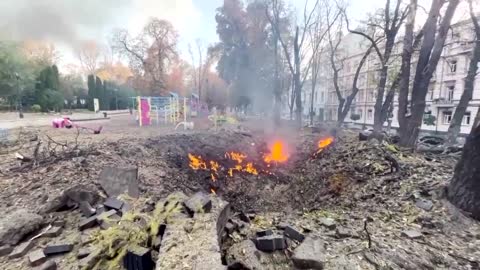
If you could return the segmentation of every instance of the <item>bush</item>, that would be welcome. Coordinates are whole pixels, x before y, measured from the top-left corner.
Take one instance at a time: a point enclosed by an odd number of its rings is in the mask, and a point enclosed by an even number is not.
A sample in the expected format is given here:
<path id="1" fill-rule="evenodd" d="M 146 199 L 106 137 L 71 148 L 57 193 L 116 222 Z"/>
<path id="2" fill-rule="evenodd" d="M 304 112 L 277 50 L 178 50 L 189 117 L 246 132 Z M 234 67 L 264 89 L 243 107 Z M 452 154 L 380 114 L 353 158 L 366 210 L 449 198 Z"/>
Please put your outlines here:
<path id="1" fill-rule="evenodd" d="M 33 104 L 35 105 L 32 105 L 30 109 L 31 109 L 31 111 L 36 113 L 41 112 L 41 106 L 37 104 Z"/>
<path id="2" fill-rule="evenodd" d="M 350 117 L 351 120 L 356 121 L 360 120 L 360 118 L 361 118 L 359 114 L 351 114 Z"/>

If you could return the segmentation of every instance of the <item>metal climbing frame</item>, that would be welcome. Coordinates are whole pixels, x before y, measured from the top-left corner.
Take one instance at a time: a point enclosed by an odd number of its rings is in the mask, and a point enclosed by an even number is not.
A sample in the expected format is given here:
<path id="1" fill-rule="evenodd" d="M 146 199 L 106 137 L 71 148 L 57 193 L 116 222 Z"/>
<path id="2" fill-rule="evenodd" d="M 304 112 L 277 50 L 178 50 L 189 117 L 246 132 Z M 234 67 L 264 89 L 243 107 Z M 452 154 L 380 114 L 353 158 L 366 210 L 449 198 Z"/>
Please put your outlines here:
<path id="1" fill-rule="evenodd" d="M 150 111 L 150 116 L 151 122 L 159 125 L 162 121 L 164 125 L 165 124 L 171 124 L 176 125 L 179 123 L 186 123 L 188 117 L 190 113 L 189 105 L 190 101 L 186 98 L 175 96 L 170 96 L 168 97 L 133 97 L 132 99 L 134 108 L 137 108 L 137 119 L 141 119 L 140 118 L 138 107 L 138 100 L 145 99 L 149 99 Z"/>

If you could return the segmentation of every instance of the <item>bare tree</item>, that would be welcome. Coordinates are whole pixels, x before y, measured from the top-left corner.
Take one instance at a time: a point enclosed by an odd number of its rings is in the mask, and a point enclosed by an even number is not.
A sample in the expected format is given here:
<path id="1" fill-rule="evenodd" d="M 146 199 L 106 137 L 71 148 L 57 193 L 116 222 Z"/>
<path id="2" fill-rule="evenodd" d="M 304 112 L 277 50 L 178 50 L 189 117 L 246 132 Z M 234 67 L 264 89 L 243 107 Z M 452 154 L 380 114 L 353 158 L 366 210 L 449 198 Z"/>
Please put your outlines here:
<path id="1" fill-rule="evenodd" d="M 151 19 L 145 26 L 140 34 L 133 39 L 126 30 L 119 30 L 115 32 L 113 38 L 116 51 L 128 58 L 130 66 L 135 75 L 147 83 L 152 92 L 161 91 L 165 90 L 165 80 L 169 65 L 175 62 L 177 55 L 176 47 L 178 39 L 178 35 L 170 22 L 163 20 L 155 19 Z"/>
<path id="2" fill-rule="evenodd" d="M 96 75 L 98 67 L 98 63 L 100 59 L 101 53 L 101 48 L 95 41 L 89 40 L 91 41 L 84 41 L 80 46 L 77 51 L 77 56 L 86 75 Z"/>
<path id="3" fill-rule="evenodd" d="M 295 27 L 293 38 L 291 42 L 281 35 L 280 26 L 282 20 L 281 16 L 279 0 L 271 0 L 271 15 L 268 11 L 267 16 L 273 30 L 276 34 L 280 43 L 289 69 L 292 76 L 293 92 L 293 98 L 295 102 L 295 117 L 298 127 L 300 127 L 302 123 L 302 114 L 303 110 L 302 105 L 302 91 L 303 85 L 312 68 L 313 56 L 319 51 L 321 41 L 316 44 L 311 44 L 311 47 L 305 46 L 309 30 L 312 26 L 319 22 L 315 18 L 315 12 L 318 12 L 320 0 L 316 0 L 310 11 L 308 8 L 308 1 L 306 1 L 304 8 L 302 24 Z M 330 28 L 331 24 L 325 26 L 319 40 L 322 41 L 326 34 L 326 30 Z M 338 11 L 336 18 L 340 17 L 340 11 Z M 310 49 L 310 53 L 305 52 Z"/>
<path id="4" fill-rule="evenodd" d="M 474 13 L 472 5 L 472 0 L 469 0 L 470 15 L 473 25 L 475 36 L 473 52 L 472 53 L 467 74 L 465 78 L 465 86 L 458 105 L 456 107 L 455 112 L 452 119 L 448 130 L 447 141 L 448 144 L 454 144 L 458 135 L 459 134 L 463 118 L 473 95 L 474 85 L 478 69 L 478 63 L 480 60 L 480 26 L 477 18 Z"/>
<path id="5" fill-rule="evenodd" d="M 362 69 L 365 63 L 373 48 L 373 46 L 369 46 L 364 53 L 357 67 L 352 84 L 351 90 L 349 95 L 345 97 L 343 96 L 341 87 L 339 81 L 339 75 L 343 67 L 343 63 L 342 54 L 340 50 L 340 46 L 342 42 L 341 30 L 342 28 L 342 24 L 341 22 L 336 30 L 336 37 L 333 36 L 330 30 L 328 31 L 329 55 L 329 60 L 331 67 L 333 76 L 332 80 L 334 89 L 339 103 L 337 110 L 337 125 L 340 126 L 342 125 L 351 108 L 352 103 L 359 91 L 358 84 L 359 77 Z M 327 14 L 327 22 L 329 17 Z M 346 16 L 346 13 L 343 14 Z"/>
<path id="6" fill-rule="evenodd" d="M 195 43 L 196 49 L 197 57 L 196 57 L 191 45 L 189 43 L 189 53 L 191 57 L 193 68 L 193 77 L 194 85 L 198 92 L 199 98 L 202 98 L 202 93 L 204 84 L 206 80 L 206 76 L 211 66 L 212 62 L 212 56 L 210 51 L 206 51 L 204 46 L 202 45 L 201 40 L 197 39 Z"/>
<path id="7" fill-rule="evenodd" d="M 387 119 L 389 109 L 393 100 L 395 88 L 398 84 L 399 79 L 395 79 L 387 94 L 387 98 L 385 98 L 385 90 L 387 83 L 389 68 L 391 64 L 392 54 L 395 44 L 397 35 L 402 24 L 408 13 L 408 7 L 402 7 L 402 0 L 397 0 L 393 11 L 391 11 L 391 0 L 387 0 L 382 14 L 371 18 L 367 24 L 367 31 L 350 30 L 348 19 L 346 17 L 347 27 L 350 33 L 356 34 L 361 36 L 368 40 L 375 51 L 380 64 L 379 71 L 379 80 L 376 89 L 376 100 L 374 108 L 374 136 L 378 137 L 380 133 L 384 123 Z"/>
<path id="8" fill-rule="evenodd" d="M 398 115 L 400 127 L 400 145 L 408 147 L 413 147 L 417 140 L 420 130 L 426 105 L 426 97 L 431 79 L 436 68 L 442 52 L 453 15 L 459 3 L 459 0 L 450 0 L 442 17 L 441 12 L 442 8 L 447 1 L 445 0 L 433 0 L 431 6 L 428 17 L 422 28 L 422 33 L 423 37 L 413 82 L 411 98 L 411 114 L 407 115 L 408 109 L 408 104 L 402 99 L 399 103 L 399 115 Z M 408 72 L 409 66 L 404 65 L 405 55 L 402 58 L 401 80 L 405 81 L 410 79 L 410 72 Z M 400 99 L 407 97 L 408 102 L 409 87 L 400 86 Z M 408 50 L 414 45 L 406 44 Z M 412 41 L 411 36 L 408 32 L 410 41 Z M 410 27 L 408 22 L 405 27 Z M 407 32 L 410 29 L 406 28 Z"/>

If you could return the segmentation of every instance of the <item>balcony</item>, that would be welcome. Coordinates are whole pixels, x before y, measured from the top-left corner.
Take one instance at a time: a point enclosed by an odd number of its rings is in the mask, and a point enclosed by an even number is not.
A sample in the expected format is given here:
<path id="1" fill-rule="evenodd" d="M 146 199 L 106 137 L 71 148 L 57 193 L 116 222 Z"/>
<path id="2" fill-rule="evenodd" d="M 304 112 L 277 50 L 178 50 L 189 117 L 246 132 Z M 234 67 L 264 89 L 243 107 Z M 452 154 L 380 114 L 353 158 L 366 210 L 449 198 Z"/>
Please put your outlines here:
<path id="1" fill-rule="evenodd" d="M 437 98 L 432 100 L 432 106 L 439 107 L 454 107 L 454 104 L 453 99 L 443 98 L 443 97 L 441 98 Z"/>

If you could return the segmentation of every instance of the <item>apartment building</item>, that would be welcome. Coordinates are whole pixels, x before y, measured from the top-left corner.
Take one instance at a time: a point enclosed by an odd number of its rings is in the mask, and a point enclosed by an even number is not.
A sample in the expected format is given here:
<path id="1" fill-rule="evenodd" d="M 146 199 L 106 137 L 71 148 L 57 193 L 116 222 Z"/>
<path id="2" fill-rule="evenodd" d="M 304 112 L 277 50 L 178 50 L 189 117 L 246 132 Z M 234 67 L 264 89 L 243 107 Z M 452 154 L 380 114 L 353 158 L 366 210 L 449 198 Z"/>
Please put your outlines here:
<path id="1" fill-rule="evenodd" d="M 473 27 L 469 19 L 452 25 L 442 55 L 431 82 L 426 101 L 427 105 L 422 130 L 432 132 L 446 132 L 462 94 L 473 45 L 474 36 Z M 373 125 L 374 113 L 374 106 L 376 98 L 376 88 L 378 80 L 378 71 L 380 64 L 374 52 L 369 57 L 361 70 L 358 83 L 359 91 L 354 101 L 350 113 L 344 121 L 360 126 L 368 126 Z M 338 64 L 341 68 L 339 75 L 339 83 L 343 98 L 350 94 L 355 73 L 368 43 L 359 35 L 347 34 L 343 39 L 341 47 L 342 61 Z M 314 100 L 317 119 L 328 121 L 337 121 L 338 98 L 333 85 L 332 70 L 329 63 L 326 59 L 320 75 Z M 476 79 L 473 97 L 463 119 L 461 133 L 468 134 L 472 126 L 474 118 L 480 105 L 480 78 Z M 394 48 L 390 70 L 399 69 L 401 58 L 401 46 L 399 42 Z M 399 99 L 395 98 L 390 120 L 391 127 L 398 128 L 397 112 Z M 307 116 L 310 108 L 310 87 L 304 87 L 304 111 Z M 358 120 L 351 120 L 352 113 L 360 116 Z"/>

